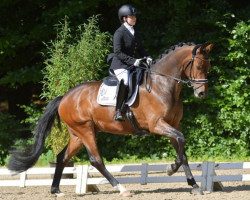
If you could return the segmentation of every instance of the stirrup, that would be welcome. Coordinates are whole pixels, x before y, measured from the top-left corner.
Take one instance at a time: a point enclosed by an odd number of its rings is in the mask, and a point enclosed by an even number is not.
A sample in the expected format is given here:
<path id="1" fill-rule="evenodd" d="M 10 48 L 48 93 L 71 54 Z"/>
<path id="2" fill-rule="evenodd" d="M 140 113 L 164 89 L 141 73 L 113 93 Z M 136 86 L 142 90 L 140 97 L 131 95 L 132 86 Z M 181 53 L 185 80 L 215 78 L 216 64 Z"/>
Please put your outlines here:
<path id="1" fill-rule="evenodd" d="M 123 119 L 123 117 L 120 110 L 117 110 L 115 115 L 114 116 L 114 120 L 124 122 L 122 121 L 126 121 Z"/>

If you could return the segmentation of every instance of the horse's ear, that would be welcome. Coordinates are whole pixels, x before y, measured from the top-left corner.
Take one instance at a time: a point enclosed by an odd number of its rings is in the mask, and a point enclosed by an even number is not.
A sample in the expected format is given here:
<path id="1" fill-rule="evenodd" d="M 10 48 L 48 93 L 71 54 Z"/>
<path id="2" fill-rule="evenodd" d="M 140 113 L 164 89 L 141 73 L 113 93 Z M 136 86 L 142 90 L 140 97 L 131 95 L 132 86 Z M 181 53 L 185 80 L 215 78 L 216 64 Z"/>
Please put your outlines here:
<path id="1" fill-rule="evenodd" d="M 207 45 L 206 48 L 205 48 L 207 53 L 209 53 L 212 49 L 214 45 L 215 44 L 210 43 L 212 44 Z"/>
<path id="2" fill-rule="evenodd" d="M 204 45 L 203 43 L 199 49 L 198 47 L 197 53 L 204 54 L 204 53 L 207 54 L 210 52 L 213 46 L 213 44 L 206 45 L 206 43 L 204 43 Z"/>

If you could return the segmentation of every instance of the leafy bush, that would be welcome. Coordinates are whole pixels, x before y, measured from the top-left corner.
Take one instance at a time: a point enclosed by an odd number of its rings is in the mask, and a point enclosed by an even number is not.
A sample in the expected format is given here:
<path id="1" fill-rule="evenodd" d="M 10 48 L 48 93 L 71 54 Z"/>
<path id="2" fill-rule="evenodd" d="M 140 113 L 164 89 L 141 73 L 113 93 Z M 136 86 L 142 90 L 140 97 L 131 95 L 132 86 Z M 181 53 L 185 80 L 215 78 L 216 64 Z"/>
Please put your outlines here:
<path id="1" fill-rule="evenodd" d="M 66 17 L 64 24 L 61 23 L 57 25 L 57 30 L 58 32 L 57 39 L 47 46 L 47 51 L 48 57 L 45 62 L 46 67 L 44 71 L 43 90 L 42 97 L 46 98 L 49 101 L 60 95 L 63 95 L 71 88 L 86 81 L 100 80 L 104 75 L 105 69 L 107 69 L 106 58 L 110 51 L 110 35 L 107 33 L 102 33 L 97 25 L 98 21 L 97 15 L 88 19 L 88 24 L 85 24 L 78 26 L 78 34 L 75 36 L 72 35 L 70 26 Z"/>
<path id="2" fill-rule="evenodd" d="M 24 105 L 19 106 L 24 110 L 24 111 L 27 115 L 28 117 L 20 122 L 24 124 L 29 124 L 30 126 L 30 130 L 33 134 L 34 133 L 34 129 L 37 121 L 38 121 L 42 114 L 42 110 L 40 105 L 39 107 L 37 104 L 33 104 L 33 103 L 28 106 Z"/>
<path id="3" fill-rule="evenodd" d="M 8 152 L 11 146 L 14 145 L 18 138 L 21 138 L 22 134 L 20 134 L 24 131 L 27 131 L 27 128 L 23 127 L 15 118 L 15 117 L 9 114 L 4 113 L 0 112 L 0 155 L 0 165 L 2 165 L 6 164 L 6 158 L 8 154 Z"/>
<path id="4" fill-rule="evenodd" d="M 186 101 L 185 113 L 188 113 L 188 116 L 184 116 L 183 121 L 183 128 L 185 133 L 187 133 L 187 144 L 188 154 L 194 157 L 200 157 L 201 155 L 205 155 L 210 158 L 215 157 L 222 157 L 228 159 L 236 157 L 239 158 L 245 158 L 250 155 L 250 136 L 249 132 L 250 122 L 249 90 L 250 64 L 250 56 L 248 52 L 250 51 L 249 41 L 250 29 L 250 24 L 240 21 L 232 29 L 223 23 L 224 30 L 230 34 L 226 42 L 221 42 L 224 51 L 217 55 L 213 55 L 216 65 L 212 66 L 212 70 L 210 75 L 211 79 L 210 90 L 210 95 L 205 101 L 195 100 Z M 206 104 L 202 106 L 199 104 Z"/>
<path id="5" fill-rule="evenodd" d="M 5 84 L 9 84 L 10 87 L 15 88 L 13 87 L 17 87 L 20 85 L 25 85 L 23 84 L 32 82 L 35 83 L 41 80 L 42 77 L 40 72 L 41 68 L 40 70 L 41 67 L 37 65 L 31 67 L 30 68 L 26 67 L 13 71 L 9 71 L 5 76 L 0 79 L 0 85 Z"/>
<path id="6" fill-rule="evenodd" d="M 74 35 L 67 18 L 65 18 L 64 23 L 57 24 L 56 28 L 58 32 L 56 40 L 52 41 L 47 47 L 47 58 L 45 62 L 46 67 L 43 71 L 44 76 L 42 97 L 44 97 L 48 102 L 60 95 L 64 95 L 69 89 L 87 81 L 100 80 L 106 73 L 108 66 L 106 63 L 106 58 L 110 51 L 110 44 L 111 38 L 109 34 L 105 32 L 101 32 L 98 26 L 98 16 L 94 16 L 88 19 L 88 23 L 78 26 L 76 35 Z M 47 141 L 47 146 L 51 147 L 56 155 L 63 149 L 63 147 L 67 144 L 69 136 L 65 124 L 63 124 L 63 130 L 62 132 L 55 127 L 52 132 Z"/>

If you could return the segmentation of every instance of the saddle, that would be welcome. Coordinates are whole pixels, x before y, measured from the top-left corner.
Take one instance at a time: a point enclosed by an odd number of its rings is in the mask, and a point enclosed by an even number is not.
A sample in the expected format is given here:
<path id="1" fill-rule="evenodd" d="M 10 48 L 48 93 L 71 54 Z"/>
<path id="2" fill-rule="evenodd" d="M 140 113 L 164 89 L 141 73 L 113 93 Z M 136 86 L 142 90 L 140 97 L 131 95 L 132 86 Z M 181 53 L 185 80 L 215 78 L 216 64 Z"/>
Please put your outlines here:
<path id="1" fill-rule="evenodd" d="M 149 135 L 149 132 L 145 130 L 140 130 L 136 122 L 134 115 L 132 111 L 129 107 L 133 104 L 136 99 L 139 88 L 143 81 L 144 69 L 132 66 L 130 69 L 129 86 L 128 97 L 124 107 L 123 110 L 127 119 L 129 120 L 134 129 L 133 135 L 138 136 Z M 105 78 L 102 84 L 99 89 L 97 99 L 97 103 L 101 105 L 116 106 L 116 98 L 118 90 L 119 81 L 113 71 L 110 68 L 109 72 L 109 76 Z"/>
<path id="2" fill-rule="evenodd" d="M 116 98 L 118 90 L 118 86 L 119 82 L 114 73 L 110 68 L 109 72 L 109 76 L 105 78 L 102 84 L 99 89 L 97 99 L 97 103 L 101 105 L 115 106 L 116 104 Z M 126 105 L 131 106 L 134 102 L 136 98 L 139 88 L 140 85 L 142 84 L 143 80 L 144 69 L 139 68 L 135 68 L 133 65 L 132 67 L 130 67 L 129 87 L 127 102 L 126 100 Z"/>
<path id="3" fill-rule="evenodd" d="M 144 70 L 140 68 L 137 68 L 132 66 L 130 69 L 129 84 L 128 83 L 129 87 L 128 98 L 129 99 L 135 91 L 136 86 L 140 86 L 142 83 L 143 78 L 143 74 Z M 110 75 L 104 79 L 104 84 L 108 85 L 109 86 L 116 86 L 120 83 L 119 82 L 117 78 L 112 69 L 110 69 L 109 72 Z"/>

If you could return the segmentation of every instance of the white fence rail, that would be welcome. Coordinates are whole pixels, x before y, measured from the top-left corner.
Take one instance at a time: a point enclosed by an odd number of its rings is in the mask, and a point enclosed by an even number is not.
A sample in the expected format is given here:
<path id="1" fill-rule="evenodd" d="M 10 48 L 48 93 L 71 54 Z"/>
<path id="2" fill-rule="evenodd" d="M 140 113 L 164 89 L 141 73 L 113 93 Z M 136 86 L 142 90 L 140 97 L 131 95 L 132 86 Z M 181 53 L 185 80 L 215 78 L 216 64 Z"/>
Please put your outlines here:
<path id="1" fill-rule="evenodd" d="M 128 184 L 136 183 L 140 184 L 155 183 L 186 182 L 186 175 L 178 176 L 170 176 L 159 174 L 162 176 L 155 176 L 155 174 L 158 175 L 157 172 L 165 172 L 167 164 L 148 164 L 144 163 L 140 165 L 112 165 L 106 166 L 109 172 L 113 173 L 120 172 L 131 172 L 125 177 L 118 177 L 117 180 L 121 183 L 130 183 Z M 191 170 L 199 170 L 202 174 L 194 176 L 194 177 L 197 182 L 201 182 L 201 187 L 203 191 L 213 191 L 214 183 L 222 182 L 227 181 L 250 181 L 250 174 L 232 175 L 216 175 L 215 170 L 236 169 L 250 169 L 250 162 L 228 163 L 224 163 L 204 162 L 202 163 L 198 163 L 190 164 Z M 62 179 L 60 185 L 76 185 L 76 193 L 81 194 L 86 193 L 88 185 L 108 184 L 108 182 L 105 178 L 95 177 L 89 177 L 89 174 L 94 174 L 99 173 L 94 167 L 86 165 L 81 165 L 74 167 L 67 167 L 64 169 L 63 174 L 75 174 L 76 178 L 70 179 Z M 52 185 L 52 179 L 29 179 L 27 175 L 49 175 L 54 174 L 55 168 L 32 168 L 24 172 L 19 175 L 19 179 L 11 180 L 2 180 L 1 175 L 7 176 L 12 174 L 7 170 L 2 168 L 0 171 L 0 186 L 17 186 L 21 187 L 30 186 L 37 186 Z M 183 171 L 182 166 L 178 171 Z M 154 176 L 150 176 L 151 173 L 154 173 Z M 132 174 L 132 178 L 128 176 Z"/>
<path id="2" fill-rule="evenodd" d="M 207 184 L 202 188 L 203 190 L 212 191 L 214 190 L 214 184 L 220 182 L 242 181 L 250 181 L 250 171 L 249 174 L 231 175 L 232 174 L 226 175 L 216 175 L 215 170 L 217 171 L 222 170 L 244 169 L 250 169 L 250 162 L 246 162 L 228 163 L 218 163 L 210 162 L 206 162 L 202 164 L 206 164 L 207 172 L 206 180 Z"/>

